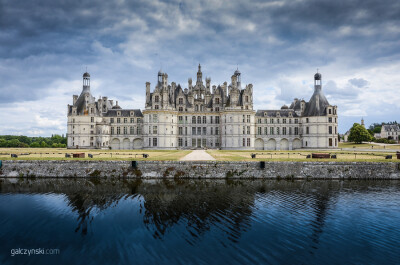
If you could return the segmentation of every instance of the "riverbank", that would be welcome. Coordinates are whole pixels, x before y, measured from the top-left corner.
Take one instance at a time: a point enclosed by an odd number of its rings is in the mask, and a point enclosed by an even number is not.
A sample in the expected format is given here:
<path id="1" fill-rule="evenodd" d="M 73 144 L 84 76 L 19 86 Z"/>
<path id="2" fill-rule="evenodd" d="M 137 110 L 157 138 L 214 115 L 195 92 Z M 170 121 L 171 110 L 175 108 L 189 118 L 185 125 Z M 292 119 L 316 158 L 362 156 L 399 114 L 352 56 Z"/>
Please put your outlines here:
<path id="1" fill-rule="evenodd" d="M 61 177 L 88 178 L 92 177 L 109 178 L 152 178 L 156 179 L 165 178 L 179 179 L 184 178 L 198 179 L 203 178 L 209 179 L 213 178 L 218 179 L 300 179 L 400 179 L 400 163 L 392 162 L 385 163 L 373 162 L 291 162 L 281 162 L 259 161 L 249 162 L 229 161 L 63 161 L 23 160 L 7 160 L 2 162 L 2 166 L 0 170 L 0 177 Z"/>

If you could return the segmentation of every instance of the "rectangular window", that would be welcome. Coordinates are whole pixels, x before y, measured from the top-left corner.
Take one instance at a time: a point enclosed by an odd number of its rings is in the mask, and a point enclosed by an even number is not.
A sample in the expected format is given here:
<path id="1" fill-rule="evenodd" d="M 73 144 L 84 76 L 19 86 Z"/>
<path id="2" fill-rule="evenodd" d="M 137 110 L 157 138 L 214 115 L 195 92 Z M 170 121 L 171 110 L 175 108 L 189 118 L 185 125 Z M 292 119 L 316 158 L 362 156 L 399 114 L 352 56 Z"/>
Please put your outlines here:
<path id="1" fill-rule="evenodd" d="M 157 146 L 158 142 L 157 144 L 157 138 L 153 138 L 153 146 Z"/>
<path id="2" fill-rule="evenodd" d="M 178 133 L 179 135 L 183 135 L 183 128 L 181 127 L 178 128 Z"/>
<path id="3" fill-rule="evenodd" d="M 270 135 L 274 135 L 274 127 L 271 127 L 270 130 Z"/>
<path id="4" fill-rule="evenodd" d="M 299 134 L 299 129 L 300 128 L 296 127 L 293 129 L 295 130 L 294 134 L 297 135 Z"/>
<path id="5" fill-rule="evenodd" d="M 329 117 L 328 120 L 329 123 L 332 123 L 332 117 Z"/>
<path id="6" fill-rule="evenodd" d="M 219 135 L 219 128 L 217 127 L 215 127 L 215 135 Z"/>
<path id="7" fill-rule="evenodd" d="M 201 117 L 199 115 L 197 118 L 197 123 L 200 124 L 201 124 Z"/>
<path id="8" fill-rule="evenodd" d="M 203 116 L 203 124 L 206 124 L 206 116 Z"/>
<path id="9" fill-rule="evenodd" d="M 281 128 L 277 127 L 276 132 L 277 135 L 281 134 L 280 133 L 280 129 Z"/>
<path id="10" fill-rule="evenodd" d="M 245 123 L 245 115 L 243 115 L 243 119 L 242 122 Z"/>
<path id="11" fill-rule="evenodd" d="M 245 133 L 245 126 L 243 126 L 243 136 Z"/>
<path id="12" fill-rule="evenodd" d="M 192 116 L 192 124 L 196 124 L 196 117 L 194 116 Z"/>
<path id="13" fill-rule="evenodd" d="M 206 135 L 207 134 L 206 129 L 206 127 L 203 127 L 203 135 Z"/>
<path id="14" fill-rule="evenodd" d="M 183 139 L 182 138 L 178 138 L 178 146 L 181 147 L 183 146 Z"/>
<path id="15" fill-rule="evenodd" d="M 329 134 L 332 134 L 332 126 L 329 126 Z"/>
<path id="16" fill-rule="evenodd" d="M 134 118 L 131 118 L 130 121 L 130 123 L 134 123 Z"/>
<path id="17" fill-rule="evenodd" d="M 141 118 L 137 118 L 137 123 L 140 123 L 141 122 Z"/>
<path id="18" fill-rule="evenodd" d="M 295 119 L 295 123 L 297 124 L 298 123 L 298 119 Z"/>
<path id="19" fill-rule="evenodd" d="M 135 130 L 134 131 L 134 127 L 132 125 L 130 128 L 130 134 L 133 135 Z"/>
<path id="20" fill-rule="evenodd" d="M 196 135 L 196 127 L 192 127 L 192 135 Z"/>
<path id="21" fill-rule="evenodd" d="M 286 124 L 286 119 L 283 119 L 283 124 Z"/>
<path id="22" fill-rule="evenodd" d="M 268 135 L 268 127 L 265 127 L 264 130 L 265 135 Z"/>
<path id="23" fill-rule="evenodd" d="M 137 128 L 137 134 L 140 135 L 141 133 L 141 128 L 139 125 Z"/>
<path id="24" fill-rule="evenodd" d="M 110 118 L 110 123 L 114 123 L 114 118 Z"/>
<path id="25" fill-rule="evenodd" d="M 113 136 L 114 132 L 114 127 L 111 127 L 111 133 Z"/>
<path id="26" fill-rule="evenodd" d="M 250 134 L 250 126 L 247 126 L 247 134 Z"/>
<path id="27" fill-rule="evenodd" d="M 117 127 L 117 134 L 118 136 L 121 132 L 120 131 L 120 127 Z"/>
<path id="28" fill-rule="evenodd" d="M 94 117 L 91 117 L 91 122 L 94 122 Z"/>
<path id="29" fill-rule="evenodd" d="M 157 114 L 153 114 L 153 121 L 154 123 L 158 122 L 158 115 Z"/>
<path id="30" fill-rule="evenodd" d="M 289 127 L 289 135 L 292 135 L 292 127 Z"/>
<path id="31" fill-rule="evenodd" d="M 127 127 L 123 127 L 123 132 L 125 136 L 127 133 Z"/>
<path id="32" fill-rule="evenodd" d="M 262 134 L 262 129 L 263 128 L 259 127 L 257 129 L 257 134 L 260 135 Z"/>
<path id="33" fill-rule="evenodd" d="M 273 124 L 274 123 L 274 119 L 270 119 L 270 123 Z"/>
<path id="34" fill-rule="evenodd" d="M 127 120 L 129 119 L 125 118 L 124 119 L 124 123 L 127 123 Z"/>
<path id="35" fill-rule="evenodd" d="M 209 128 L 211 129 L 211 135 L 213 135 L 213 127 Z"/>
<path id="36" fill-rule="evenodd" d="M 242 146 L 245 146 L 246 140 L 244 137 L 242 140 Z"/>
<path id="37" fill-rule="evenodd" d="M 309 134 L 309 127 L 306 127 L 306 134 Z"/>
<path id="38" fill-rule="evenodd" d="M 201 135 L 201 127 L 198 127 L 197 130 L 197 134 L 200 135 Z"/>
<path id="39" fill-rule="evenodd" d="M 249 148 L 250 144 L 250 138 L 247 138 L 247 145 Z"/>
<path id="40" fill-rule="evenodd" d="M 158 129 L 157 126 L 153 126 L 153 134 L 157 134 L 158 133 Z M 156 138 L 155 137 L 155 139 L 156 139 Z"/>
<path id="41" fill-rule="evenodd" d="M 196 139 L 194 138 L 192 138 L 192 147 L 195 147 L 196 145 Z"/>
<path id="42" fill-rule="evenodd" d="M 202 139 L 202 146 L 205 147 L 206 147 L 206 139 Z"/>
<path id="43" fill-rule="evenodd" d="M 285 135 L 286 135 L 286 129 L 288 128 L 284 127 L 282 129 L 282 134 Z"/>
<path id="44" fill-rule="evenodd" d="M 247 122 L 250 123 L 250 115 L 247 115 Z"/>
<path id="45" fill-rule="evenodd" d="M 220 118 L 221 117 L 217 116 L 215 118 L 215 123 L 218 124 L 220 123 Z"/>
<path id="46" fill-rule="evenodd" d="M 213 116 L 210 116 L 210 123 L 213 124 Z"/>
<path id="47" fill-rule="evenodd" d="M 120 123 L 121 122 L 120 118 L 117 118 L 117 123 Z"/>

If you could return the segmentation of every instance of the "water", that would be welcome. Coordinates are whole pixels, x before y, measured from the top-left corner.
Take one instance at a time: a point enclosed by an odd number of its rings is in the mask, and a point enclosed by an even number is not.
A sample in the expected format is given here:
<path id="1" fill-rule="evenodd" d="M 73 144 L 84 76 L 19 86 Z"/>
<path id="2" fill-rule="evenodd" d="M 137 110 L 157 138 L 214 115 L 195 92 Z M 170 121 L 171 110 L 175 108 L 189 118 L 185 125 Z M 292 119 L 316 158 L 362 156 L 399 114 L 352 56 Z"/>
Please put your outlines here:
<path id="1" fill-rule="evenodd" d="M 170 180 L 148 181 L 132 180 L 38 179 L 14 180 L 0 179 L 0 264 L 400 264 L 400 181 L 258 181 L 244 180 L 232 181 Z M 18 249 L 59 249 L 60 255 L 11 255 L 11 250 Z"/>

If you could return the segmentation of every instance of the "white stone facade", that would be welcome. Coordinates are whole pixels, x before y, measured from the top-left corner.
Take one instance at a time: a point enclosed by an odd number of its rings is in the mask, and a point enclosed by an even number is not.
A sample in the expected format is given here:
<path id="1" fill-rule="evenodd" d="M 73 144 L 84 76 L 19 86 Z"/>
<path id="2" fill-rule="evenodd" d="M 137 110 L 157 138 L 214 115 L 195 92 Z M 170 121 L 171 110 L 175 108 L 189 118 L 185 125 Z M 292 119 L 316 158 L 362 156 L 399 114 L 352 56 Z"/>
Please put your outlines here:
<path id="1" fill-rule="evenodd" d="M 188 88 L 182 89 L 180 85 L 173 82 L 169 85 L 167 73 L 159 72 L 156 87 L 150 92 L 150 83 L 146 82 L 146 97 L 145 108 L 142 113 L 140 109 L 123 109 L 106 97 L 95 99 L 90 92 L 90 75 L 86 72 L 83 77 L 83 89 L 80 96 L 73 95 L 73 105 L 68 105 L 68 148 L 141 149 L 189 149 L 200 148 L 246 150 L 290 150 L 302 148 L 337 148 L 338 143 L 337 130 L 337 107 L 329 104 L 322 92 L 321 83 L 321 76 L 318 72 L 314 77 L 315 83 L 315 91 L 309 102 L 302 100 L 295 99 L 290 107 L 284 106 L 279 110 L 253 110 L 253 87 L 251 83 L 242 88 L 241 79 L 241 74 L 237 69 L 233 74 L 229 85 L 225 82 L 219 86 L 211 86 L 211 80 L 207 77 L 203 83 L 201 67 L 199 64 L 195 85 L 189 78 Z"/>

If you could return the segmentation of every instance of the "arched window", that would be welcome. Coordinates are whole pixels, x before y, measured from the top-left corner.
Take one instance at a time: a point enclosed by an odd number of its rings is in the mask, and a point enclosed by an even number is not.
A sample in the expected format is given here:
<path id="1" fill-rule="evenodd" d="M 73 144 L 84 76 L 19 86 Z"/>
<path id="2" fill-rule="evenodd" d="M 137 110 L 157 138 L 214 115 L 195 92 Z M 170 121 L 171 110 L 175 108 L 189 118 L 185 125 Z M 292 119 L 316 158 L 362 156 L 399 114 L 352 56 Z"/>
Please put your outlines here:
<path id="1" fill-rule="evenodd" d="M 195 106 L 195 111 L 198 111 L 199 107 L 198 109 L 198 105 Z"/>

